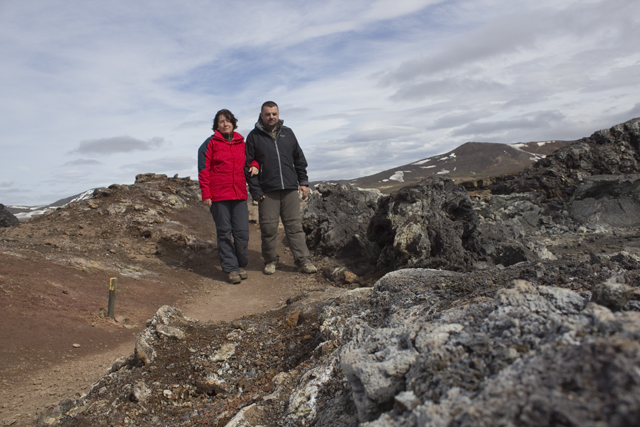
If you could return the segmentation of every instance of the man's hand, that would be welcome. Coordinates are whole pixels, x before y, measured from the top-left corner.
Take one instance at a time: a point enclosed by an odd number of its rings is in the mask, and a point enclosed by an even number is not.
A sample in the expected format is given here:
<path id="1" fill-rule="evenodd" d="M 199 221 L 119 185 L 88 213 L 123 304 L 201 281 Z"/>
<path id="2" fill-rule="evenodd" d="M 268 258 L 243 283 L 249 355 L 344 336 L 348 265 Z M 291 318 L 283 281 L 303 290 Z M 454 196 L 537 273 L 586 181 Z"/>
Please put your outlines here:
<path id="1" fill-rule="evenodd" d="M 299 193 L 302 197 L 303 199 L 307 199 L 307 198 L 309 194 L 309 187 L 307 186 L 300 186 L 299 189 Z"/>
<path id="2" fill-rule="evenodd" d="M 258 174 L 259 172 L 258 168 L 254 166 L 253 166 L 249 168 L 250 176 L 252 177 Z"/>
<path id="3" fill-rule="evenodd" d="M 202 201 L 206 206 L 211 207 L 212 203 L 211 199 L 207 199 Z"/>

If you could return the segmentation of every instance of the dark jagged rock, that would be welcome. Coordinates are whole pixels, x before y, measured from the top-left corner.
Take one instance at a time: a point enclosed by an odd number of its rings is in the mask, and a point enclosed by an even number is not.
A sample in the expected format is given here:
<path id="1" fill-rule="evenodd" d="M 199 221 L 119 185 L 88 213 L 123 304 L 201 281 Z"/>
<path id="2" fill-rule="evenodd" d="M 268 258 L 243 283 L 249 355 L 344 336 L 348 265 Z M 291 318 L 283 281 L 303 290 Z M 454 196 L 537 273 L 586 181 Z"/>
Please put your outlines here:
<path id="1" fill-rule="evenodd" d="M 318 255 L 333 256 L 349 264 L 351 270 L 360 275 L 376 266 L 382 270 L 410 267 L 425 267 L 467 271 L 481 263 L 508 266 L 520 262 L 536 259 L 535 247 L 529 248 L 524 237 L 552 221 L 542 210 L 539 198 L 529 194 L 491 197 L 485 200 L 480 209 L 470 199 L 467 192 L 447 178 L 430 178 L 391 195 L 382 197 L 379 193 L 355 188 L 349 185 L 319 184 L 317 192 L 302 211 L 303 223 L 309 248 Z"/>
<path id="2" fill-rule="evenodd" d="M 629 174 L 636 174 L 640 172 L 640 118 L 635 118 L 606 130 L 598 131 L 588 138 L 583 138 L 576 143 L 558 150 L 553 155 L 539 161 L 518 175 L 496 177 L 490 188 L 493 194 L 504 194 L 528 192 L 536 192 L 544 195 L 549 198 L 567 198 L 571 196 L 576 185 L 586 177 L 594 175 Z"/>
<path id="3" fill-rule="evenodd" d="M 317 194 L 313 194 L 306 206 L 302 209 L 303 227 L 307 236 L 307 244 L 310 250 L 319 255 L 332 256 L 338 259 L 347 260 L 354 272 L 359 275 L 370 269 L 374 265 L 380 251 L 378 247 L 366 237 L 368 224 L 376 208 L 381 193 L 376 190 L 361 190 L 349 185 L 324 183 L 316 185 Z"/>
<path id="4" fill-rule="evenodd" d="M 592 300 L 597 303 L 606 307 L 614 311 L 619 311 L 625 307 L 628 302 L 632 292 L 632 288 L 622 283 L 603 283 L 594 287 L 592 294 Z"/>
<path id="5" fill-rule="evenodd" d="M 377 262 L 380 268 L 424 267 L 464 271 L 471 269 L 474 263 L 478 246 L 476 235 L 478 220 L 468 193 L 448 178 L 428 178 L 417 184 L 404 188 L 396 193 L 381 199 L 367 231 L 368 238 L 380 246 L 382 250 Z"/>
<path id="6" fill-rule="evenodd" d="M 640 226 L 640 173 L 631 175 L 598 175 L 585 178 L 577 187 L 569 204 L 569 210 L 572 216 L 583 224 L 591 226 L 634 227 Z"/>
<path id="7" fill-rule="evenodd" d="M 0 204 L 0 227 L 11 227 L 19 224 L 19 220 L 10 212 L 7 210 L 3 204 Z"/>
<path id="8" fill-rule="evenodd" d="M 546 213 L 541 205 L 541 198 L 531 193 L 488 196 L 475 200 L 476 211 L 481 219 L 478 228 L 478 240 L 480 248 L 481 260 L 491 265 L 498 265 L 509 266 L 524 261 L 529 261 L 542 257 L 538 252 L 536 244 L 531 241 L 530 237 L 540 233 L 541 228 L 553 226 L 554 222 Z"/>

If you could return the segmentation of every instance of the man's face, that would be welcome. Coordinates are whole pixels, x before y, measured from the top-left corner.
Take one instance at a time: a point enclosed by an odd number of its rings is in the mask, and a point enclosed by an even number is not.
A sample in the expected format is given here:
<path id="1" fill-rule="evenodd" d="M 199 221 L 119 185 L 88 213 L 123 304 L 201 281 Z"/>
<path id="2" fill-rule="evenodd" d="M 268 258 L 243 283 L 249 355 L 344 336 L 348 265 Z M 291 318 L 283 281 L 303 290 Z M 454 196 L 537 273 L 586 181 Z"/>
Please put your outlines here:
<path id="1" fill-rule="evenodd" d="M 261 112 L 260 115 L 262 121 L 267 127 L 271 129 L 278 123 L 279 119 L 279 114 L 278 107 L 264 107 Z"/>

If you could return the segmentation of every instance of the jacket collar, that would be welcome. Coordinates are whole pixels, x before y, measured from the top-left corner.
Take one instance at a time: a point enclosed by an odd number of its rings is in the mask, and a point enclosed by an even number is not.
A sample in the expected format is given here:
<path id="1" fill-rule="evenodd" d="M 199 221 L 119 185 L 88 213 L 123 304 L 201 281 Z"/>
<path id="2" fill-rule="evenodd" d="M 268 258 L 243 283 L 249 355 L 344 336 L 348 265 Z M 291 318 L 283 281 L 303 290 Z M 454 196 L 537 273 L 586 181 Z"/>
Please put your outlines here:
<path id="1" fill-rule="evenodd" d="M 240 143 L 244 141 L 244 139 L 242 135 L 236 132 L 233 132 L 233 140 L 231 141 L 227 141 L 221 133 L 217 130 L 213 134 L 212 138 L 218 141 L 225 142 L 231 144 L 235 144 Z"/>
<path id="2" fill-rule="evenodd" d="M 258 121 L 257 121 L 255 125 L 255 128 L 269 135 L 270 133 L 266 128 L 259 115 Z M 284 125 L 284 121 L 283 119 L 279 119 L 278 129 L 281 129 Z"/>

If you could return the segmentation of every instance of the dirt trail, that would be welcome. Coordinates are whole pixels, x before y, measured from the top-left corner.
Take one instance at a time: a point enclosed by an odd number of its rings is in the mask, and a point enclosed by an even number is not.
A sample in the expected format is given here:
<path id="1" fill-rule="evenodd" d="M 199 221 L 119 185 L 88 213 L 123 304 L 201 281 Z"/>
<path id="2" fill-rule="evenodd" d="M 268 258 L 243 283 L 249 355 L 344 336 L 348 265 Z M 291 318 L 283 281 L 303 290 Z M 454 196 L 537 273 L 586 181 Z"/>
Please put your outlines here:
<path id="1" fill-rule="evenodd" d="M 105 375 L 115 360 L 133 353 L 135 334 L 143 329 L 145 320 L 151 317 L 160 305 L 168 304 L 181 308 L 186 316 L 205 322 L 228 321 L 252 314 L 267 311 L 285 304 L 288 297 L 325 286 L 319 274 L 308 276 L 296 271 L 290 251 L 281 244 L 279 248 L 281 264 L 276 274 L 269 276 L 262 274 L 259 231 L 253 223 L 250 228 L 250 263 L 248 267 L 249 278 L 238 285 L 226 284 L 217 260 L 212 260 L 216 271 L 209 277 L 204 277 L 185 270 L 170 268 L 166 285 L 141 281 L 131 282 L 142 288 L 129 291 L 128 299 L 134 300 L 133 308 L 126 305 L 127 298 L 119 296 L 116 305 L 127 319 L 116 325 L 108 319 L 96 319 L 97 302 L 90 315 L 73 316 L 68 315 L 55 327 L 56 333 L 43 327 L 62 307 L 62 303 L 53 300 L 51 310 L 32 310 L 33 301 L 9 294 L 12 287 L 32 288 L 35 283 L 33 267 L 23 255 L 0 253 L 0 290 L 5 291 L 3 306 L 10 307 L 13 321 L 2 316 L 1 339 L 12 344 L 1 351 L 5 362 L 0 364 L 0 424 L 4 426 L 31 426 L 45 407 L 57 404 L 66 397 L 74 399 L 87 392 L 92 384 Z M 69 277 L 75 274 L 85 287 L 88 279 L 79 272 L 71 274 L 54 266 L 48 266 L 48 283 L 62 283 L 61 296 L 74 296 L 88 304 L 87 297 L 79 294 Z M 21 276 L 26 282 L 31 277 L 32 283 L 20 283 Z"/>

